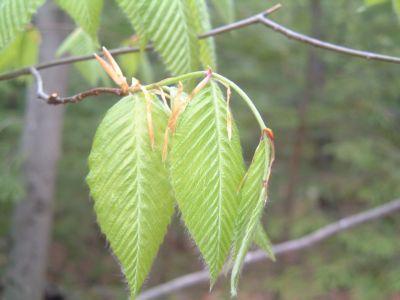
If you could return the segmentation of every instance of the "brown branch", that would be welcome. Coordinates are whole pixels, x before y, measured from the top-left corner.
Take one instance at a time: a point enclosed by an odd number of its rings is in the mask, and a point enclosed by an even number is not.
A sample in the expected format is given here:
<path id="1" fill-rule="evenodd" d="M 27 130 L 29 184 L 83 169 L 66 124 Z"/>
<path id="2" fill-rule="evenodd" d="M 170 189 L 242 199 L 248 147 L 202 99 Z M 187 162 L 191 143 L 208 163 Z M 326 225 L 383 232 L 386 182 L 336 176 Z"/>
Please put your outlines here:
<path id="1" fill-rule="evenodd" d="M 389 56 L 371 52 L 353 49 L 339 45 L 334 44 L 316 39 L 299 33 L 285 27 L 269 19 L 262 15 L 259 15 L 259 22 L 270 28 L 276 32 L 284 35 L 288 38 L 300 42 L 316 47 L 335 52 L 343 54 L 357 57 L 369 60 L 373 60 L 386 62 L 400 64 L 400 57 Z"/>
<path id="2" fill-rule="evenodd" d="M 61 97 L 55 92 L 48 94 L 44 91 L 42 78 L 38 70 L 34 67 L 30 67 L 30 72 L 34 77 L 36 81 L 36 93 L 38 98 L 42 100 L 48 104 L 56 105 L 72 103 L 77 103 L 88 97 L 95 96 L 102 94 L 113 94 L 119 96 L 127 95 L 120 88 L 116 88 L 100 87 L 91 89 L 77 94 L 69 97 Z"/>
<path id="3" fill-rule="evenodd" d="M 358 50 L 322 41 L 299 33 L 285 27 L 265 17 L 269 14 L 280 8 L 279 4 L 266 11 L 221 27 L 216 28 L 198 36 L 201 39 L 221 34 L 227 32 L 232 31 L 258 23 L 262 24 L 281 34 L 282 34 L 291 39 L 327 50 L 358 57 L 366 59 L 400 64 L 400 57 L 390 56 L 366 51 Z M 42 63 L 32 66 L 38 70 L 44 69 L 61 65 L 74 63 L 94 59 L 94 55 L 90 54 L 89 55 L 77 56 L 73 56 Z M 26 67 L 1 74 L 0 75 L 0 81 L 7 80 L 21 76 L 30 74 L 30 67 Z M 110 50 L 110 53 L 114 56 L 140 51 L 139 47 L 123 47 Z M 145 50 L 151 50 L 154 48 L 150 45 L 145 48 Z M 101 56 L 102 52 L 97 54 Z"/>
<path id="4" fill-rule="evenodd" d="M 273 246 L 273 251 L 276 256 L 283 254 L 308 248 L 330 237 L 346 230 L 360 225 L 364 223 L 382 218 L 386 216 L 400 211 L 400 198 L 369 210 L 346 217 L 323 227 L 311 233 L 299 238 L 281 243 Z M 201 271 L 188 274 L 149 289 L 140 294 L 138 298 L 141 300 L 158 298 L 179 290 L 200 284 L 209 283 L 209 277 L 208 271 Z M 245 261 L 245 265 L 255 263 L 266 259 L 267 257 L 264 251 L 258 250 L 247 254 Z"/>

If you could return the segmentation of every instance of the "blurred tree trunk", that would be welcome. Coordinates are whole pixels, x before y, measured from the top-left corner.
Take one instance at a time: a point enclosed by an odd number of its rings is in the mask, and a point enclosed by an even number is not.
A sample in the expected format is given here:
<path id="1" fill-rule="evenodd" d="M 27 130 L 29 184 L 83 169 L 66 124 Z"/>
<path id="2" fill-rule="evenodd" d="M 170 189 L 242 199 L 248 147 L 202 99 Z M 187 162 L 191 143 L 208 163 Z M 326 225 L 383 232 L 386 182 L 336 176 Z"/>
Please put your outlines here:
<path id="1" fill-rule="evenodd" d="M 283 235 L 284 240 L 290 238 L 290 228 L 294 215 L 296 192 L 300 182 L 299 174 L 301 167 L 301 161 L 303 158 L 303 150 L 304 144 L 307 139 L 307 121 L 310 102 L 316 99 L 324 83 L 325 74 L 324 65 L 320 58 L 319 50 L 310 46 L 308 52 L 306 75 L 305 73 L 305 87 L 299 104 L 297 109 L 298 121 L 298 125 L 294 133 L 292 153 L 289 164 L 289 175 L 288 184 L 284 198 L 284 212 L 287 220 Z M 321 0 L 310 0 L 310 26 L 311 36 L 321 39 L 323 34 L 322 31 L 322 23 L 323 13 L 321 5 Z"/>
<path id="2" fill-rule="evenodd" d="M 5 300 L 37 300 L 42 299 L 46 280 L 46 273 L 48 250 L 52 228 L 53 203 L 56 179 L 57 163 L 60 153 L 61 137 L 64 108 L 47 105 L 37 99 L 35 87 L 31 85 L 28 90 L 22 144 L 24 180 L 26 195 L 24 199 L 17 203 L 13 217 L 12 237 L 13 241 L 5 283 Z M 52 59 L 57 48 L 64 37 L 61 26 L 65 20 L 59 10 L 52 3 L 48 3 L 39 10 L 36 23 L 42 34 L 42 41 L 39 61 Z M 43 78 L 46 90 L 52 92 L 56 91 L 62 94 L 66 92 L 67 80 L 66 68 L 58 67 L 43 71 Z"/>

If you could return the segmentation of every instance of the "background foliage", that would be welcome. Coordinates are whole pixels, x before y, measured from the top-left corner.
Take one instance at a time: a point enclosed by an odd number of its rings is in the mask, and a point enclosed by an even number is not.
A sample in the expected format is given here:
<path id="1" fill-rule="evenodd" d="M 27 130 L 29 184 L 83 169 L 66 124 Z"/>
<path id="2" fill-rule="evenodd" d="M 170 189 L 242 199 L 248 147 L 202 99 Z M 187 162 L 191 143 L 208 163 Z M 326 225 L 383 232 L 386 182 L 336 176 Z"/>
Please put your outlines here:
<path id="1" fill-rule="evenodd" d="M 301 121 L 299 111 L 305 91 L 309 88 L 307 81 L 308 47 L 292 42 L 260 26 L 253 26 L 216 39 L 219 71 L 239 83 L 253 98 L 276 135 L 277 158 L 270 186 L 269 212 L 264 220 L 274 242 L 304 234 L 334 219 L 389 200 L 400 194 L 400 140 L 399 136 L 400 112 L 398 67 L 394 65 L 364 61 L 318 50 L 316 54 L 321 62 L 323 81 L 309 101 L 302 141 L 303 149 L 299 166 L 299 177 L 294 188 L 294 195 L 288 200 L 287 193 L 295 140 Z M 400 243 L 398 236 L 399 221 L 392 217 L 341 235 L 311 250 L 253 267 L 242 280 L 240 293 L 243 299 L 269 296 L 273 299 L 292 299 L 299 295 L 309 298 L 391 299 L 400 296 Z M 49 273 L 50 281 L 63 287 L 72 299 L 102 299 L 100 295 L 107 293 L 116 299 L 123 299 L 126 290 L 120 281 L 119 268 L 109 254 L 95 221 L 84 178 L 87 172 L 87 158 L 95 129 L 107 108 L 115 101 L 105 97 L 68 107 L 64 131 L 63 154 L 59 169 L 56 215 Z M 392 9 L 397 1 L 322 1 L 321 33 L 325 39 L 358 48 L 400 55 L 399 21 Z M 24 103 L 24 90 L 21 81 L 1 82 L 0 121 L 0 276 L 6 261 L 5 256 L 9 231 L 9 219 L 12 203 L 21 197 L 18 169 L 20 158 L 17 153 Z M 148 285 L 167 280 L 184 273 L 199 269 L 201 265 L 179 222 L 175 220 L 163 246 Z M 113 2 L 105 1 L 98 38 L 111 49 L 133 34 L 128 20 L 121 17 L 120 8 Z M 274 15 L 274 19 L 301 32 L 311 33 L 310 0 L 293 1 L 285 0 L 283 9 Z M 249 161 L 258 141 L 258 132 L 247 109 L 233 98 L 233 112 L 242 129 L 241 136 L 246 157 Z M 245 17 L 265 9 L 265 2 L 256 0 L 236 1 L 235 18 Z M 164 77 L 165 73 L 157 54 L 148 54 L 155 80 Z M 74 69 L 70 76 L 70 93 L 80 91 L 88 86 Z M 208 292 L 203 287 L 182 292 L 182 296 L 200 297 Z M 225 299 L 227 288 L 218 286 L 211 299 Z M 227 21 L 214 9 L 212 17 L 214 26 Z M 146 68 L 142 68 L 139 77 L 145 76 Z"/>

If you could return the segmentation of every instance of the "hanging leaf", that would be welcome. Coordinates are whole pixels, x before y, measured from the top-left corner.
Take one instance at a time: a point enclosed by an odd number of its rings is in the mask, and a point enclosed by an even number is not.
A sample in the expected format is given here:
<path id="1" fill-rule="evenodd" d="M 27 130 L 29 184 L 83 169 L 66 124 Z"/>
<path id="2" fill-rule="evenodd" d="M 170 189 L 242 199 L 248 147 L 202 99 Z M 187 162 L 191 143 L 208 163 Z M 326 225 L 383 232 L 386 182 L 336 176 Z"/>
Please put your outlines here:
<path id="1" fill-rule="evenodd" d="M 234 9 L 235 5 L 234 4 L 234 0 L 212 0 L 212 2 L 218 12 L 225 22 L 230 23 L 234 21 L 235 15 Z"/>
<path id="2" fill-rule="evenodd" d="M 143 15 L 148 8 L 149 1 L 145 0 L 137 0 L 133 1 L 127 0 L 116 0 L 119 5 L 131 23 L 135 30 L 137 35 L 140 37 L 140 41 L 147 42 L 148 38 L 146 34 L 146 30 L 145 29 L 147 25 L 142 21 L 146 21 Z M 167 2 L 169 1 L 164 1 Z"/>
<path id="3" fill-rule="evenodd" d="M 211 25 L 206 2 L 203 0 L 187 0 L 187 4 L 189 8 L 189 12 L 191 13 L 191 19 L 193 23 L 193 27 L 197 36 L 208 31 L 211 30 Z M 199 57 L 202 67 L 205 68 L 211 67 L 214 71 L 216 68 L 216 61 L 215 44 L 213 38 L 208 38 L 204 39 L 198 39 L 199 47 Z"/>
<path id="4" fill-rule="evenodd" d="M 14 41 L 7 46 L 1 53 L 0 58 L 0 71 L 18 68 L 33 65 L 37 63 L 40 40 L 40 32 L 34 27 L 29 28 L 29 29 L 18 34 Z"/>
<path id="5" fill-rule="evenodd" d="M 103 5 L 103 0 L 55 0 L 60 7 L 67 12 L 76 23 L 80 27 L 97 43 L 97 31 L 99 27 L 100 21 L 100 17 Z"/>
<path id="6" fill-rule="evenodd" d="M 245 256 L 255 236 L 256 230 L 259 225 L 267 196 L 267 188 L 266 181 L 269 176 L 271 160 L 271 150 L 269 141 L 267 137 L 263 137 L 255 152 L 253 160 L 244 179 L 243 185 L 240 190 L 240 207 L 235 232 L 235 241 L 233 251 L 233 257 L 234 261 L 232 270 L 231 281 L 231 294 L 235 297 L 240 272 L 244 261 Z"/>
<path id="7" fill-rule="evenodd" d="M 270 259 L 274 261 L 276 260 L 275 254 L 274 253 L 272 247 L 273 246 L 268 236 L 263 227 L 261 221 L 255 230 L 254 239 L 254 243 L 267 254 Z"/>
<path id="8" fill-rule="evenodd" d="M 56 55 L 59 56 L 69 53 L 72 55 L 78 55 L 76 56 L 91 54 L 95 52 L 99 49 L 99 45 L 95 42 L 93 40 L 83 29 L 77 28 L 67 37 L 59 47 L 57 51 Z M 94 86 L 97 85 L 100 80 L 107 82 L 107 78 L 99 65 L 96 61 L 92 60 L 91 61 L 87 61 L 75 63 L 74 65 L 82 76 L 88 81 L 88 83 Z"/>
<path id="9" fill-rule="evenodd" d="M 239 201 L 237 190 L 244 172 L 244 166 L 238 132 L 236 126 L 233 126 L 232 140 L 229 140 L 226 124 L 227 113 L 226 104 L 220 89 L 215 82 L 211 82 L 193 98 L 179 118 L 174 136 L 173 136 L 170 156 L 171 164 L 171 178 L 177 202 L 183 218 L 209 269 L 211 277 L 211 283 L 214 283 L 224 263 L 229 252 L 233 237 L 235 220 L 237 216 Z"/>
<path id="10" fill-rule="evenodd" d="M 202 64 L 202 60 L 208 57 L 207 61 L 203 61 L 203 66 L 212 63 L 213 51 L 211 43 L 206 41 L 199 43 L 196 33 L 206 26 L 208 18 L 208 12 L 203 0 L 139 0 L 134 1 L 128 0 L 117 0 L 121 8 L 125 12 L 141 39 L 145 41 L 151 39 L 157 52 L 159 52 L 165 64 L 170 71 L 175 74 L 180 74 L 185 73 L 199 69 Z M 195 2 L 200 6 L 193 11 L 193 3 Z M 199 47 L 202 53 L 199 60 Z"/>
<path id="11" fill-rule="evenodd" d="M 153 151 L 150 142 L 147 119 L 146 100 L 142 92 L 124 98 L 112 107 L 105 116 L 97 131 L 89 159 L 89 166 L 90 172 L 87 179 L 94 202 L 97 219 L 102 231 L 109 241 L 112 249 L 120 263 L 130 288 L 132 295 L 137 294 L 149 271 L 156 254 L 165 234 L 174 209 L 174 203 L 169 182 L 167 169 L 161 159 L 162 134 L 165 129 L 168 117 L 158 100 L 153 99 L 152 108 L 152 119 L 155 137 L 155 147 Z"/>
<path id="12" fill-rule="evenodd" d="M 32 15 L 36 12 L 39 7 L 46 1 L 44 0 L 1 0 L 0 5 L 0 51 L 6 46 L 13 40 L 15 39 L 18 33 L 24 30 L 26 25 L 30 23 Z"/>

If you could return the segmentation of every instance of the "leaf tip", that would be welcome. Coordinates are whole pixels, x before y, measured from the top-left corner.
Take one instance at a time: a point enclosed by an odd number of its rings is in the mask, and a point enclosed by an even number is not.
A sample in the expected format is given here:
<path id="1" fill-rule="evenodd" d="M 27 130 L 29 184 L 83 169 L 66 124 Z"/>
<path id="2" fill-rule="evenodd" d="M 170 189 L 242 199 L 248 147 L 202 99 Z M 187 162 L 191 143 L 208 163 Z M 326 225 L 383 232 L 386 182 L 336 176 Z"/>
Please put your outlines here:
<path id="1" fill-rule="evenodd" d="M 262 138 L 266 136 L 273 141 L 275 140 L 275 136 L 272 130 L 273 129 L 271 129 L 267 127 L 265 129 L 264 127 L 262 134 Z"/>
<path id="2" fill-rule="evenodd" d="M 237 274 L 232 274 L 231 277 L 231 286 L 230 290 L 231 298 L 237 298 L 237 285 L 238 279 Z"/>

